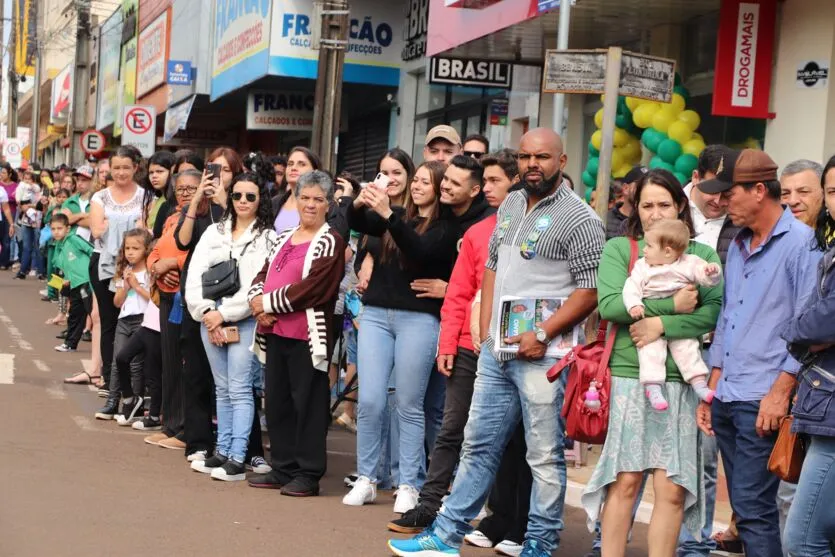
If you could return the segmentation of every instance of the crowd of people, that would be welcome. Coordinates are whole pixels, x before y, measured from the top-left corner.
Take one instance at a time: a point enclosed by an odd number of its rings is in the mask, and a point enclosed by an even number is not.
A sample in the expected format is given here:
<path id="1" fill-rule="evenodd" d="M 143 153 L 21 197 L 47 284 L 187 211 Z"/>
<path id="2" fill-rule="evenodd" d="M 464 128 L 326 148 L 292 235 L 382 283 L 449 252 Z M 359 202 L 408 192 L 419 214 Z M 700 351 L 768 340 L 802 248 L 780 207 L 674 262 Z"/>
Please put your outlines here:
<path id="1" fill-rule="evenodd" d="M 804 159 L 779 168 L 765 152 L 711 145 L 702 153 L 690 184 L 681 184 L 671 172 L 636 167 L 613 189 L 606 228 L 586 201 L 574 194 L 561 137 L 544 127 L 524 134 L 517 150 L 490 151 L 488 140 L 441 124 L 428 131 L 421 164 L 397 147 L 382 154 L 372 183 L 330 169 L 307 147 L 294 147 L 285 158 L 218 148 L 205 159 L 192 151 L 158 152 L 145 161 L 134 147 L 121 146 L 106 160 L 74 169 L 0 168 L 0 268 L 48 281 L 41 297 L 60 306 L 50 324 L 67 325 L 55 350 L 73 353 L 84 340 L 91 341 L 93 368 L 65 378 L 68 384 L 94 384 L 105 401 L 94 417 L 150 433 L 144 442 L 182 452 L 192 471 L 295 497 L 317 496 L 327 467 L 326 439 L 332 422 L 357 433 L 357 472 L 346 478 L 345 506 L 372 504 L 382 489 L 395 489 L 390 531 L 414 536 L 388 541 L 394 555 L 457 556 L 463 542 L 513 556 L 544 557 L 560 546 L 566 488 L 565 372 L 550 382 L 547 373 L 599 317 L 611 326 L 610 386 L 602 398 L 610 409 L 606 441 L 581 500 L 596 535 L 588 556 L 623 557 L 644 487 L 651 480 L 655 499 L 647 543 L 650 557 L 707 555 L 717 548 L 757 557 L 832 555 L 835 521 L 825 494 L 835 487 L 835 351 L 833 258 L 835 254 L 835 156 L 824 166 Z M 782 421 L 789 415 L 809 446 L 798 485 L 780 481 L 767 467 Z M 734 516 L 728 531 L 712 533 L 720 452 Z M 332 396 L 346 383 L 358 396 L 332 416 Z"/>

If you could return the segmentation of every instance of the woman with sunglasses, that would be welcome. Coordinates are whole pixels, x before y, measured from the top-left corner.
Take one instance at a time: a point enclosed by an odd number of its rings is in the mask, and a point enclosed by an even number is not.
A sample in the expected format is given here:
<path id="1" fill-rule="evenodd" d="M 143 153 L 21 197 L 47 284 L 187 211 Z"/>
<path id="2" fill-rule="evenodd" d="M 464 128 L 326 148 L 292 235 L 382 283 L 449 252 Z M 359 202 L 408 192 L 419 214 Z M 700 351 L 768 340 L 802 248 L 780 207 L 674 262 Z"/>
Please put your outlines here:
<path id="1" fill-rule="evenodd" d="M 200 334 L 214 381 L 218 424 L 217 443 L 214 457 L 191 462 L 192 470 L 209 474 L 215 479 L 227 481 L 245 480 L 245 462 L 255 410 L 252 388 L 255 368 L 250 350 L 255 336 L 256 323 L 247 300 L 247 291 L 261 269 L 276 239 L 271 220 L 271 201 L 259 175 L 246 171 L 233 180 L 226 209 L 220 222 L 208 228 L 194 250 L 186 283 L 185 297 L 189 314 L 196 321 L 201 323 Z M 234 259 L 240 275 L 234 289 L 217 298 L 204 290 L 202 277 L 212 266 Z"/>

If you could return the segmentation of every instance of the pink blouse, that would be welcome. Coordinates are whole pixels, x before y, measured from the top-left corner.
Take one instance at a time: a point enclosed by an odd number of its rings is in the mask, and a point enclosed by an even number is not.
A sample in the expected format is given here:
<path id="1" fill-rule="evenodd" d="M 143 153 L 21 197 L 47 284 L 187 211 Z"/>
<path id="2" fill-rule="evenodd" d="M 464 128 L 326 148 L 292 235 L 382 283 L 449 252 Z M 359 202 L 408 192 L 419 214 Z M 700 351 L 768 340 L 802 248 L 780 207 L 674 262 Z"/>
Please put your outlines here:
<path id="1" fill-rule="evenodd" d="M 310 242 L 294 245 L 288 240 L 281 249 L 271 264 L 268 270 L 264 285 L 264 294 L 270 293 L 290 284 L 298 282 L 302 279 L 304 260 L 310 246 Z M 301 310 L 290 313 L 277 315 L 277 320 L 270 333 L 283 337 L 300 340 L 308 340 L 307 320 L 305 310 Z"/>

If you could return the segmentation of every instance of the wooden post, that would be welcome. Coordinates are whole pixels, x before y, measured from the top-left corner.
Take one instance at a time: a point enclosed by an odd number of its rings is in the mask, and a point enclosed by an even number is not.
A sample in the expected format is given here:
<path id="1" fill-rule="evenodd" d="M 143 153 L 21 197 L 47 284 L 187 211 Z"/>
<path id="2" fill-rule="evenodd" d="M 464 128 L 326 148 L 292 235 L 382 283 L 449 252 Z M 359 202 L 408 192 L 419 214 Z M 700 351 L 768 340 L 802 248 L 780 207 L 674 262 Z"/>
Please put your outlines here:
<path id="1" fill-rule="evenodd" d="M 613 143 L 617 112 L 622 56 L 622 47 L 610 47 L 607 54 L 603 115 L 602 137 L 596 186 L 597 195 L 596 210 L 605 227 L 608 213 L 609 193 L 611 179 L 612 165 Z"/>

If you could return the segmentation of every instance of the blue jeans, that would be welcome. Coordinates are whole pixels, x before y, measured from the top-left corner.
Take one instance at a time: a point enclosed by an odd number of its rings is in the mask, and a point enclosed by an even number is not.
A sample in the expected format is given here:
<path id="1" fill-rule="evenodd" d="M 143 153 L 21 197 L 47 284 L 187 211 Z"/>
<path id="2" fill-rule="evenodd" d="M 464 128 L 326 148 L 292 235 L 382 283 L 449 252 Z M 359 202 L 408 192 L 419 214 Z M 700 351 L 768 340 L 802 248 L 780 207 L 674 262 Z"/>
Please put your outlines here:
<path id="1" fill-rule="evenodd" d="M 768 470 L 767 466 L 777 435 L 758 437 L 755 426 L 759 409 L 759 402 L 722 402 L 715 399 L 711 405 L 712 424 L 723 460 L 732 507 L 737 517 L 737 526 L 747 557 L 782 557 L 778 512 L 776 501 L 779 479 Z"/>
<path id="2" fill-rule="evenodd" d="M 366 306 L 362 313 L 358 341 L 358 367 L 361 385 L 358 395 L 358 425 L 357 446 L 358 474 L 378 482 L 378 468 L 382 447 L 382 435 L 387 403 L 387 394 L 392 373 L 396 387 L 395 397 L 400 430 L 399 448 L 391 448 L 399 451 L 399 483 L 420 489 L 425 472 L 425 431 L 424 400 L 435 357 L 440 322 L 436 316 L 426 313 Z"/>
<path id="3" fill-rule="evenodd" d="M 716 501 L 716 486 L 718 474 L 718 445 L 715 438 L 699 433 L 703 456 L 704 468 L 703 472 L 705 495 L 705 523 L 701 532 L 702 541 L 697 541 L 685 527 L 681 527 L 678 543 L 677 557 L 706 557 L 717 548 L 716 542 L 711 539 Z"/>
<path id="4" fill-rule="evenodd" d="M 214 380 L 216 395 L 217 423 L 217 452 L 240 463 L 245 461 L 255 410 L 252 387 L 256 370 L 250 350 L 254 337 L 256 322 L 252 317 L 236 323 L 239 330 L 240 342 L 215 347 L 209 340 L 207 329 L 201 325 L 201 335 Z"/>
<path id="5" fill-rule="evenodd" d="M 546 373 L 555 362 L 551 357 L 536 361 L 513 360 L 499 363 L 488 350 L 483 350 L 479 358 L 477 375 L 458 469 L 451 492 L 434 524 L 434 532 L 448 545 L 459 548 L 465 535 L 473 530 L 470 523 L 477 515 L 487 499 L 507 444 L 521 419 L 524 425 L 527 448 L 526 458 L 533 476 L 526 540 L 535 540 L 549 553 L 559 545 L 560 532 L 563 528 L 563 515 L 566 481 L 566 468 L 564 454 L 564 422 L 560 416 L 565 386 L 565 373 L 554 383 L 547 382 Z"/>
<path id="6" fill-rule="evenodd" d="M 21 265 L 19 273 L 26 274 L 34 267 L 39 274 L 45 274 L 40 264 L 41 260 L 38 253 L 39 230 L 37 228 L 28 226 L 21 226 L 22 247 L 21 260 Z"/>
<path id="7" fill-rule="evenodd" d="M 15 241 L 13 237 L 9 238 L 9 223 L 4 214 L 0 223 L 0 267 L 5 267 L 11 265 L 11 244 Z"/>
<path id="8" fill-rule="evenodd" d="M 427 454 L 431 455 L 443 421 L 443 417 L 446 391 L 446 376 L 438 372 L 436 368 L 432 369 L 425 397 L 424 405 L 426 428 L 425 436 L 426 440 Z"/>
<path id="9" fill-rule="evenodd" d="M 791 557 L 829 557 L 832 553 L 835 542 L 835 507 L 832 503 L 832 497 L 835 492 L 835 438 L 813 435 L 804 461 L 796 492 L 786 524 L 786 543 Z"/>
<path id="10" fill-rule="evenodd" d="M 399 423 L 396 406 L 396 390 L 392 382 L 389 387 L 387 395 L 387 403 L 383 418 L 381 435 L 382 447 L 377 476 L 379 489 L 395 489 L 399 484 Z"/>

